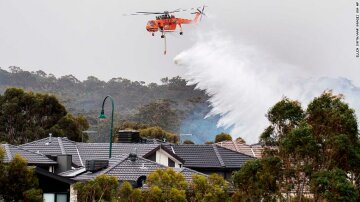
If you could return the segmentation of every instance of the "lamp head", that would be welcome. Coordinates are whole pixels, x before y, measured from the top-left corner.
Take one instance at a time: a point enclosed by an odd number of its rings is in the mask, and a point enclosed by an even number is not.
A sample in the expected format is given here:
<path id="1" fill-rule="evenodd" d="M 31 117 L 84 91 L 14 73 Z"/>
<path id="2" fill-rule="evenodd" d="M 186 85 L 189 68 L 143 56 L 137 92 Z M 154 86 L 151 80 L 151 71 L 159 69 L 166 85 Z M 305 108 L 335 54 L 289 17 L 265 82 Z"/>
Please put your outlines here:
<path id="1" fill-rule="evenodd" d="M 104 109 L 102 109 L 100 114 L 98 118 L 101 119 L 106 119 L 107 118 L 105 114 L 104 113 Z"/>

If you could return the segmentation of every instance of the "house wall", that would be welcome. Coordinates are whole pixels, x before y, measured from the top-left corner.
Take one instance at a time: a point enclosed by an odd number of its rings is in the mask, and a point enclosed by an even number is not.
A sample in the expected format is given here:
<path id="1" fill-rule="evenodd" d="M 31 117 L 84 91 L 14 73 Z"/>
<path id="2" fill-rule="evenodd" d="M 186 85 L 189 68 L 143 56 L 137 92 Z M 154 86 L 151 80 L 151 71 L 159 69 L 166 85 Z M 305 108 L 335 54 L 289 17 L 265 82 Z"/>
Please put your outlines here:
<path id="1" fill-rule="evenodd" d="M 70 185 L 70 198 L 69 202 L 77 202 L 77 192 L 74 188 L 74 184 Z"/>
<path id="2" fill-rule="evenodd" d="M 169 155 L 168 153 L 161 149 L 160 148 L 157 152 L 156 150 L 156 162 L 163 165 L 168 166 L 168 159 L 170 159 L 175 162 L 175 168 L 180 168 L 181 162 L 180 162 L 176 159 Z"/>

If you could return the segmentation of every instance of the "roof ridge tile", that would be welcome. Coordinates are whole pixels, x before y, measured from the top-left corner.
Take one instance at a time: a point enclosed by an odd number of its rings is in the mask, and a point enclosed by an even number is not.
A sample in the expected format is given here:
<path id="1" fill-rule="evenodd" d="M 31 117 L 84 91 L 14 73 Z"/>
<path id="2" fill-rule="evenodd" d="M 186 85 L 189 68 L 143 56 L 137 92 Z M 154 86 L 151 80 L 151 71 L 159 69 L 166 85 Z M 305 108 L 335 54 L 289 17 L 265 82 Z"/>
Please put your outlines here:
<path id="1" fill-rule="evenodd" d="M 19 145 L 21 147 L 26 145 L 30 145 L 34 143 L 40 142 L 44 140 L 49 138 L 50 137 L 46 137 L 38 140 L 36 140 L 29 142 Z"/>
<path id="2" fill-rule="evenodd" d="M 213 144 L 212 146 L 219 161 L 222 167 L 225 167 L 225 164 L 222 158 L 221 157 L 221 156 L 217 148 L 217 145 Z"/>
<path id="3" fill-rule="evenodd" d="M 240 152 L 239 147 L 238 149 L 237 142 L 234 140 L 232 140 L 232 144 L 233 143 L 235 148 L 237 152 Z"/>
<path id="4" fill-rule="evenodd" d="M 66 152 L 62 141 L 61 137 L 59 137 L 57 138 L 60 148 L 62 154 L 66 154 Z"/>

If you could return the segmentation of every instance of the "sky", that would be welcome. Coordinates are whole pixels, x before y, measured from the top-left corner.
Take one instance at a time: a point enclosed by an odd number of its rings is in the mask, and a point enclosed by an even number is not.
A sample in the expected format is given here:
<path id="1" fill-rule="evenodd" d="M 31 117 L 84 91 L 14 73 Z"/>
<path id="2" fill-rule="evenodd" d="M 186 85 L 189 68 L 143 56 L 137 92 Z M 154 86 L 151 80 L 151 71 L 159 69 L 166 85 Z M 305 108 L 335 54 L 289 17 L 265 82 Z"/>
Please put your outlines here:
<path id="1" fill-rule="evenodd" d="M 18 66 L 25 70 L 35 71 L 40 69 L 58 76 L 72 74 L 82 80 L 91 75 L 103 80 L 119 77 L 148 82 L 159 82 L 161 77 L 183 75 L 186 70 L 174 64 L 173 58 L 182 51 L 191 48 L 203 34 L 215 32 L 238 43 L 254 47 L 281 62 L 298 67 L 315 76 L 345 77 L 360 85 L 360 59 L 355 57 L 355 0 L 320 0 L 316 1 L 304 0 L 233 0 L 221 1 L 215 0 L 197 1 L 191 0 L 173 1 L 157 0 L 147 1 L 133 0 L 129 1 L 119 0 L 53 0 L 0 0 L 0 67 L 6 69 L 10 66 Z M 208 6 L 205 11 L 207 15 L 199 25 L 184 25 L 184 35 L 173 34 L 168 36 L 168 55 L 163 55 L 163 43 L 159 34 L 153 37 L 145 29 L 146 22 L 156 16 L 123 16 L 126 14 L 138 11 L 160 11 L 196 7 L 206 4 Z M 189 12 L 176 14 L 177 17 L 194 18 Z"/>

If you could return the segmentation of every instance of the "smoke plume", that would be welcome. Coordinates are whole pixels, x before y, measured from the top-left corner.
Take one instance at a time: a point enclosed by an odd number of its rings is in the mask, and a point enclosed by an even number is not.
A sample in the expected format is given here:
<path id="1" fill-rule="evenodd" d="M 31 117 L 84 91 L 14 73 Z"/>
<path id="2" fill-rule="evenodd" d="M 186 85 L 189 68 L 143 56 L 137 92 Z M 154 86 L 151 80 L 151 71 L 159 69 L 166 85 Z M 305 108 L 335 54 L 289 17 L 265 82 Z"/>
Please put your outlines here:
<path id="1" fill-rule="evenodd" d="M 205 90 L 211 96 L 210 101 L 212 109 L 207 116 L 220 115 L 220 118 L 217 124 L 220 127 L 231 128 L 231 134 L 235 137 L 239 136 L 243 138 L 249 143 L 253 143 L 257 142 L 259 136 L 268 123 L 265 115 L 271 106 L 282 99 L 285 96 L 291 99 L 296 99 L 302 102 L 304 108 L 310 100 L 319 95 L 325 90 L 333 90 L 334 93 L 340 93 L 344 95 L 345 101 L 349 103 L 351 107 L 355 109 L 358 117 L 360 112 L 360 89 L 353 85 L 351 81 L 344 78 L 331 78 L 312 75 L 310 71 L 303 68 L 285 64 L 277 60 L 265 53 L 258 50 L 254 47 L 238 44 L 229 39 L 225 40 L 221 37 L 212 36 L 212 37 L 202 37 L 193 47 L 180 53 L 174 58 L 174 62 L 182 67 L 186 70 L 185 77 L 190 84 L 196 84 L 197 88 Z"/>

